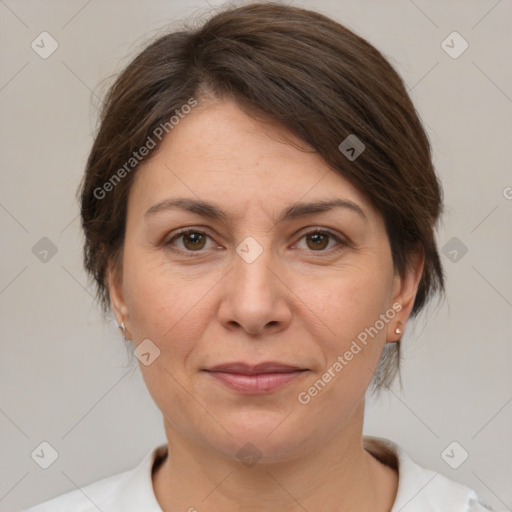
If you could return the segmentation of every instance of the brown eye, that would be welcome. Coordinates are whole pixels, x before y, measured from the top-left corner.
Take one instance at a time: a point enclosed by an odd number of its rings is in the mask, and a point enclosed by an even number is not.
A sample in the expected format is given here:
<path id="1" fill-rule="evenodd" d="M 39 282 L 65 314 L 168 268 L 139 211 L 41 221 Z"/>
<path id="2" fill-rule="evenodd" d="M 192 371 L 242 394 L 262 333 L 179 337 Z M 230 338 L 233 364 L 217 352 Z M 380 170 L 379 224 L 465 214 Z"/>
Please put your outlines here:
<path id="1" fill-rule="evenodd" d="M 184 230 L 180 232 L 163 244 L 172 248 L 178 240 L 182 240 L 182 243 L 177 245 L 177 249 L 183 252 L 199 252 L 205 248 L 207 239 L 210 238 L 207 234 L 197 230 L 188 229 L 190 230 Z"/>
<path id="2" fill-rule="evenodd" d="M 183 239 L 185 247 L 190 250 L 196 250 L 204 248 L 205 236 L 204 234 L 196 232 L 189 232 L 181 235 Z"/>
<path id="3" fill-rule="evenodd" d="M 330 236 L 325 233 L 319 232 L 316 232 L 306 235 L 306 239 L 311 241 L 311 244 L 308 244 L 308 247 L 314 250 L 322 250 L 326 248 L 328 244 Z"/>
<path id="4" fill-rule="evenodd" d="M 307 251 L 308 250 L 313 252 L 328 253 L 336 252 L 350 245 L 331 232 L 317 229 L 317 230 L 310 231 L 304 234 L 301 238 L 306 240 L 305 246 Z M 334 242 L 333 247 L 328 247 L 330 240 Z"/>

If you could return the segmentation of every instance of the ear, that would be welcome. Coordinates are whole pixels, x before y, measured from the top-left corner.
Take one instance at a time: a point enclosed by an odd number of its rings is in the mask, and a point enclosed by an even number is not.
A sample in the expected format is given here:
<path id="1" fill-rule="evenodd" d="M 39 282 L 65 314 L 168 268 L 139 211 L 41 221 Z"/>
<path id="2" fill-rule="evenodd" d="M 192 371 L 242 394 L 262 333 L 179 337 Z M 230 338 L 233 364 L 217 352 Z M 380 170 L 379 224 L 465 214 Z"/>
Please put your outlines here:
<path id="1" fill-rule="evenodd" d="M 106 277 L 111 305 L 118 324 L 124 323 L 126 330 L 125 337 L 129 339 L 129 321 L 128 308 L 124 296 L 122 277 L 122 273 L 116 263 L 112 261 L 110 261 L 107 268 Z"/>
<path id="2" fill-rule="evenodd" d="M 397 313 L 392 321 L 389 322 L 386 342 L 392 343 L 400 340 L 404 333 L 406 323 L 412 311 L 417 293 L 419 284 L 423 273 L 424 263 L 424 251 L 419 248 L 410 255 L 407 267 L 404 276 L 401 276 L 396 273 L 394 278 L 393 291 L 393 296 L 391 304 Z M 398 327 L 402 331 L 399 333 L 395 332 Z M 400 309 L 398 310 L 398 304 L 400 305 Z"/>

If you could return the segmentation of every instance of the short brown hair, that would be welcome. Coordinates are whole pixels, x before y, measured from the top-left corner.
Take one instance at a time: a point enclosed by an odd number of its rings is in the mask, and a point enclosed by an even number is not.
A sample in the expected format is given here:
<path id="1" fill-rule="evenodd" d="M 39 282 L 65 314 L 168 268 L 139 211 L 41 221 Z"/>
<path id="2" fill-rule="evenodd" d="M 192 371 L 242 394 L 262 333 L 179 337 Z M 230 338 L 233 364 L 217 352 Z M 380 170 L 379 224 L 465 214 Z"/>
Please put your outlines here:
<path id="1" fill-rule="evenodd" d="M 106 277 L 109 262 L 120 268 L 125 229 L 127 198 L 137 166 L 112 185 L 104 198 L 98 192 L 126 163 L 157 129 L 194 96 L 233 100 L 250 115 L 277 122 L 311 146 L 325 161 L 366 195 L 384 218 L 395 270 L 403 276 L 413 253 L 419 249 L 425 254 L 425 264 L 412 312 L 416 316 L 434 292 L 444 290 L 443 272 L 433 232 L 442 209 L 442 191 L 433 167 L 429 141 L 416 111 L 398 74 L 380 52 L 365 40 L 335 21 L 317 12 L 268 2 L 257 2 L 215 13 L 197 27 L 187 27 L 162 36 L 148 45 L 121 73 L 107 94 L 100 119 L 101 123 L 89 156 L 80 192 L 82 226 L 85 234 L 84 263 L 86 270 L 95 280 L 98 298 L 105 314 L 110 310 L 110 300 Z M 399 367 L 400 343 L 386 346 L 374 382 L 374 388 L 389 387 Z M 365 146 L 364 151 L 351 162 L 338 147 L 349 135 L 355 135 Z"/>

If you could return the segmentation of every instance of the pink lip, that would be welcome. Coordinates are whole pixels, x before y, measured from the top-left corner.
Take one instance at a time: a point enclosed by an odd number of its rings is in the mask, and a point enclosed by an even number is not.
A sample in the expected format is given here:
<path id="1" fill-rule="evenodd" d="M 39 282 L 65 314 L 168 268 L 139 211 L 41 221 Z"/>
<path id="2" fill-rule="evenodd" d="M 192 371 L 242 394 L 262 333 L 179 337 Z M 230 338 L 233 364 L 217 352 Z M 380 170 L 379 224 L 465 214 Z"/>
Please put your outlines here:
<path id="1" fill-rule="evenodd" d="M 238 362 L 219 365 L 207 370 L 209 374 L 224 384 L 236 391 L 245 394 L 261 394 L 273 391 L 279 389 L 300 376 L 307 370 L 292 366 L 276 362 L 266 362 L 255 365 L 249 365 L 245 363 Z"/>

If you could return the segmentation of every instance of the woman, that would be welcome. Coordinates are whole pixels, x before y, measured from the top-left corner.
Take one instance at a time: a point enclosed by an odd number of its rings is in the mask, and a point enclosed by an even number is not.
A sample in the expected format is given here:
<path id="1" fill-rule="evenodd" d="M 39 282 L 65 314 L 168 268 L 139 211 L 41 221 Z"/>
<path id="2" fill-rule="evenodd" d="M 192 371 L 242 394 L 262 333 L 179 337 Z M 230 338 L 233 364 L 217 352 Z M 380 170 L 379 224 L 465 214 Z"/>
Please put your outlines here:
<path id="1" fill-rule="evenodd" d="M 147 388 L 163 415 L 167 444 L 153 449 L 136 468 L 50 500 L 29 511 L 244 511 L 479 511 L 488 510 L 473 490 L 417 465 L 399 446 L 385 439 L 362 437 L 365 392 L 389 387 L 399 369 L 399 346 L 409 318 L 416 316 L 436 292 L 442 292 L 444 280 L 434 232 L 442 208 L 440 186 L 432 165 L 428 139 L 398 74 L 374 47 L 336 22 L 312 11 L 277 4 L 255 3 L 216 14 L 197 29 L 167 34 L 149 46 L 129 64 L 110 90 L 82 184 L 81 201 L 85 267 L 94 278 L 105 313 L 112 309 L 122 332 L 137 357 Z"/>

